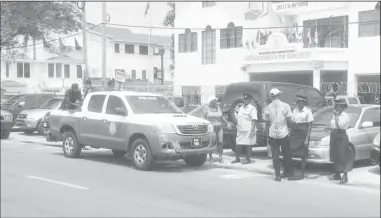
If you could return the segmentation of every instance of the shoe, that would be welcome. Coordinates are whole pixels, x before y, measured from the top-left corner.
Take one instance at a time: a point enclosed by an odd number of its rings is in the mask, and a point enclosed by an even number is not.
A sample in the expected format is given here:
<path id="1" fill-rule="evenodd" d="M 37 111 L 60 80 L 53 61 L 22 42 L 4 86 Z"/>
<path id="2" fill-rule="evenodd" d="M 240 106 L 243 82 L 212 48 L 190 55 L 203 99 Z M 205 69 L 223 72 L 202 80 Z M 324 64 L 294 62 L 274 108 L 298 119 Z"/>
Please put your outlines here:
<path id="1" fill-rule="evenodd" d="M 341 178 L 340 174 L 335 174 L 331 176 L 330 175 L 329 180 L 341 180 Z"/>
<path id="2" fill-rule="evenodd" d="M 281 176 L 276 176 L 274 180 L 280 182 L 281 180 Z"/>
<path id="3" fill-rule="evenodd" d="M 341 181 L 340 179 L 340 184 L 344 184 L 348 183 L 348 177 L 344 177 L 346 176 L 342 177 Z"/>
<path id="4" fill-rule="evenodd" d="M 236 159 L 231 162 L 232 164 L 239 163 L 240 163 L 240 159 Z"/>
<path id="5" fill-rule="evenodd" d="M 247 159 L 242 162 L 243 165 L 250 164 L 251 162 L 251 160 L 247 160 Z"/>

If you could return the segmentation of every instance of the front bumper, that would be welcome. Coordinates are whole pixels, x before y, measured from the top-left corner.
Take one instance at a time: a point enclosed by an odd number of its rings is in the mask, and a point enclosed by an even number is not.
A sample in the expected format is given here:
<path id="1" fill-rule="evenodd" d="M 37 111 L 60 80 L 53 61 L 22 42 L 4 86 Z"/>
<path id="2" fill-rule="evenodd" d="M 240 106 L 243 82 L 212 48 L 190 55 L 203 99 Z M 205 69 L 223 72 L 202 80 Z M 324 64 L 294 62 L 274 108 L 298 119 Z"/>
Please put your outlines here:
<path id="1" fill-rule="evenodd" d="M 157 159 L 176 159 L 192 155 L 204 154 L 214 152 L 216 149 L 216 147 L 212 140 L 212 133 L 209 133 L 206 135 L 185 136 L 177 134 L 158 134 L 158 139 L 152 145 L 151 141 L 151 148 L 154 155 Z M 202 145 L 198 147 L 192 147 L 192 140 L 196 138 L 200 138 L 202 142 Z"/>
<path id="2" fill-rule="evenodd" d="M 33 130 L 37 130 L 40 119 L 18 119 L 18 117 L 15 121 L 15 124 L 13 128 L 14 131 L 20 131 Z"/>
<path id="3" fill-rule="evenodd" d="M 370 159 L 371 163 L 376 165 L 380 165 L 380 148 L 378 147 L 373 147 L 373 149 L 371 151 L 370 155 Z"/>
<path id="4" fill-rule="evenodd" d="M 330 159 L 330 155 L 329 146 L 320 146 L 318 147 L 309 147 L 307 160 L 310 162 L 323 163 L 331 163 Z"/>
<path id="5" fill-rule="evenodd" d="M 1 130 L 11 130 L 14 124 L 14 122 L 10 120 L 2 120 L 0 121 L 1 125 Z"/>

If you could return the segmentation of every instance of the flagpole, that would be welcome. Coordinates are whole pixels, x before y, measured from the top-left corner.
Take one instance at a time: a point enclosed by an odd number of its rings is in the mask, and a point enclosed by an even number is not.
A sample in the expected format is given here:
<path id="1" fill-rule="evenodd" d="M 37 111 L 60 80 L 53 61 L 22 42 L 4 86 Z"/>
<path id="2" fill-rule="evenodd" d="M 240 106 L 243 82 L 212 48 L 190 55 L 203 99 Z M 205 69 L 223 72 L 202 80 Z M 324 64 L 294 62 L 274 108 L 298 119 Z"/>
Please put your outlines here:
<path id="1" fill-rule="evenodd" d="M 147 12 L 149 13 L 149 49 L 151 46 L 151 13 Z"/>

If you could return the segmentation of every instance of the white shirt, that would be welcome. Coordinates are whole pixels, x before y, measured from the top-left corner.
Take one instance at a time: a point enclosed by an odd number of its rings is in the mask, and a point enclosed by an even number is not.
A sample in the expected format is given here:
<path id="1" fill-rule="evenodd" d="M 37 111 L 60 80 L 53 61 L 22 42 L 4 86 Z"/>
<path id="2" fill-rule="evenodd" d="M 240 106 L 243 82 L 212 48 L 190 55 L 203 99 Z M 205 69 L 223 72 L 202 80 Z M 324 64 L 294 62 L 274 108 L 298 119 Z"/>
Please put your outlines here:
<path id="1" fill-rule="evenodd" d="M 264 112 L 264 116 L 266 120 L 270 121 L 269 137 L 277 139 L 285 138 L 289 133 L 287 121 L 287 118 L 292 116 L 291 108 L 290 107 L 287 103 L 281 102 L 279 99 L 275 100 L 265 108 Z"/>
<path id="2" fill-rule="evenodd" d="M 296 123 L 309 123 L 313 121 L 314 121 L 313 115 L 311 109 L 307 107 L 305 107 L 300 111 L 298 107 L 294 109 L 293 114 L 293 121 Z"/>
<path id="3" fill-rule="evenodd" d="M 247 106 L 243 105 L 239 108 L 238 112 L 237 121 L 238 121 L 237 126 L 237 131 L 252 131 L 252 120 L 257 120 L 257 111 L 255 107 L 253 105 L 249 104 Z"/>
<path id="4" fill-rule="evenodd" d="M 350 124 L 350 117 L 347 113 L 343 112 L 339 115 L 339 123 L 338 121 L 339 127 L 336 126 L 335 117 L 335 115 L 333 115 L 333 116 L 330 123 L 332 129 L 340 129 L 347 130 L 349 128 Z"/>

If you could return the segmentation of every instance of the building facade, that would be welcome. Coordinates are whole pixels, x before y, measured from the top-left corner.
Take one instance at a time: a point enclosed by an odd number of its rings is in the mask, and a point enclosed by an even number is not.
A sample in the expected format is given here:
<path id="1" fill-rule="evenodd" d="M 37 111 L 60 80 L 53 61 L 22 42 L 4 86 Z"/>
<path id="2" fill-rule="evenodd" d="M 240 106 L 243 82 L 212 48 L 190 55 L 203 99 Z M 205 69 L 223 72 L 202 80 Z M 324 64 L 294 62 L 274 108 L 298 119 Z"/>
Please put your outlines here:
<path id="1" fill-rule="evenodd" d="M 334 92 L 338 94 L 363 95 L 373 95 L 369 98 L 379 98 L 380 77 L 380 14 L 375 2 L 363 2 L 359 3 L 351 2 L 254 2 L 181 2 L 176 5 L 176 27 L 188 29 L 176 34 L 175 41 L 176 69 L 175 84 L 183 88 L 177 92 L 197 92 L 218 95 L 221 87 L 233 82 L 252 81 L 271 81 L 296 83 L 314 86 L 324 92 Z M 185 91 L 191 89 L 197 91 Z"/>
<path id="2" fill-rule="evenodd" d="M 41 42 L 36 42 L 34 47 L 30 39 L 28 46 L 24 48 L 20 55 L 10 58 L 2 58 L 1 63 L 1 70 L 2 88 L 13 93 L 19 88 L 7 87 L 7 81 L 20 83 L 23 88 L 20 92 L 31 92 L 52 91 L 61 93 L 65 90 L 70 87 L 72 83 L 77 83 L 82 86 L 84 74 L 83 54 L 82 50 L 83 46 L 82 34 L 80 33 L 73 36 L 60 36 L 53 43 L 57 45 L 49 48 Z M 160 71 L 161 67 L 161 58 L 157 53 L 160 47 L 164 49 L 163 66 L 165 74 L 165 81 L 171 81 L 172 77 L 169 71 L 170 59 L 170 37 L 152 35 L 149 40 L 149 35 L 140 34 L 136 34 L 127 29 L 108 27 L 106 29 L 106 77 L 109 79 L 115 77 L 115 71 L 124 72 L 127 81 L 147 81 L 146 84 L 152 84 L 159 83 L 161 77 L 159 72 L 155 74 L 155 68 Z M 93 26 L 89 23 L 90 29 L 87 35 L 88 72 L 91 79 L 99 81 L 102 77 L 102 28 Z"/>

